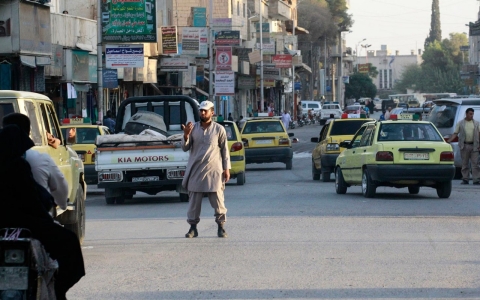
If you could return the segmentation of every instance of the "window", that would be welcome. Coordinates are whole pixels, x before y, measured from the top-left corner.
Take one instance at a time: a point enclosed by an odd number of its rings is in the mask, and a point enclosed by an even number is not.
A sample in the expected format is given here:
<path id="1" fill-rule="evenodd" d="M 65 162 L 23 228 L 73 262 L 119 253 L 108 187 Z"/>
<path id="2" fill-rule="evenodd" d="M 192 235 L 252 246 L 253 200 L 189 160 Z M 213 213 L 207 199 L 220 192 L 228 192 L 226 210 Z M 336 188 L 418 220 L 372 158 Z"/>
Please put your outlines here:
<path id="1" fill-rule="evenodd" d="M 443 141 L 443 139 L 437 132 L 432 124 L 412 123 L 396 123 L 392 124 L 382 124 L 379 134 L 378 139 L 380 141 Z"/>
<path id="2" fill-rule="evenodd" d="M 354 148 L 359 147 L 363 134 L 366 128 L 366 126 L 364 126 L 360 128 L 353 139 L 351 143 L 353 149 Z"/>
<path id="3" fill-rule="evenodd" d="M 246 15 L 246 5 L 247 4 L 243 3 L 243 16 L 245 19 Z"/>
<path id="4" fill-rule="evenodd" d="M 48 116 L 52 131 L 51 134 L 55 137 L 60 139 L 61 137 L 60 129 L 59 126 L 58 121 L 52 107 L 51 106 L 47 106 Z"/>
<path id="5" fill-rule="evenodd" d="M 285 131 L 283 127 L 279 121 L 271 121 L 273 122 L 267 121 L 262 121 L 260 122 L 247 122 L 244 129 L 242 133 L 244 134 L 255 133 L 262 133 L 281 132 L 285 132 Z"/>
<path id="6" fill-rule="evenodd" d="M 383 74 L 382 70 L 380 70 L 379 75 L 379 89 L 383 89 Z"/>
<path id="7" fill-rule="evenodd" d="M 333 136 L 342 135 L 351 135 L 355 134 L 358 129 L 367 121 L 365 120 L 353 120 L 355 121 L 335 122 L 333 123 L 330 135 L 335 135 Z"/>
<path id="8" fill-rule="evenodd" d="M 372 143 L 372 137 L 374 130 L 375 132 L 375 128 L 373 125 L 369 125 L 371 126 L 368 126 L 365 132 L 362 137 L 361 141 L 360 142 L 360 147 L 370 146 Z"/>
<path id="9" fill-rule="evenodd" d="M 50 125 L 48 121 L 47 112 L 44 104 L 41 104 L 40 107 L 42 118 L 42 119 L 44 126 L 45 130 L 49 133 L 53 133 L 52 132 L 50 128 Z"/>
<path id="10" fill-rule="evenodd" d="M 0 105 L 0 120 L 4 118 L 3 117 L 9 114 L 14 112 L 14 110 L 13 103 L 3 103 L 1 104 Z M 0 128 L 2 128 L 2 125 L 0 121 Z"/>
<path id="11" fill-rule="evenodd" d="M 237 139 L 234 128 L 229 124 L 221 123 L 220 124 L 224 126 L 227 136 L 227 140 L 230 141 L 236 141 Z"/>
<path id="12" fill-rule="evenodd" d="M 67 144 L 94 144 L 96 139 L 97 135 L 100 135 L 99 129 L 95 128 L 86 128 L 76 127 L 72 127 L 70 128 L 62 128 L 62 131 L 63 135 L 67 141 Z"/>
<path id="13" fill-rule="evenodd" d="M 240 4 L 238 0 L 237 3 L 237 16 L 240 16 Z"/>
<path id="14" fill-rule="evenodd" d="M 326 139 L 327 134 L 329 130 L 330 124 L 326 124 L 328 125 L 324 126 L 325 128 L 325 130 L 322 130 L 321 136 L 320 140 L 322 141 L 322 140 Z"/>
<path id="15" fill-rule="evenodd" d="M 436 105 L 430 113 L 429 116 L 429 121 L 433 123 L 437 128 L 449 128 L 453 127 L 456 114 L 457 114 L 457 106 L 455 105 Z"/>
<path id="16" fill-rule="evenodd" d="M 42 137 L 40 132 L 38 119 L 37 117 L 34 103 L 30 101 L 25 101 L 25 108 L 31 123 L 31 137 L 36 146 L 41 146 L 42 144 Z"/>
<path id="17" fill-rule="evenodd" d="M 383 84 L 384 88 L 388 88 L 387 82 L 388 84 L 388 80 L 387 71 L 389 71 L 385 69 L 384 71 L 383 69 L 384 74 L 383 81 L 384 83 Z"/>
<path id="18" fill-rule="evenodd" d="M 234 2 L 235 1 L 231 0 L 231 13 L 232 17 L 234 13 Z"/>
<path id="19" fill-rule="evenodd" d="M 393 88 L 393 78 L 392 80 L 393 74 L 393 70 L 391 69 L 389 69 L 389 87 L 390 89 Z"/>

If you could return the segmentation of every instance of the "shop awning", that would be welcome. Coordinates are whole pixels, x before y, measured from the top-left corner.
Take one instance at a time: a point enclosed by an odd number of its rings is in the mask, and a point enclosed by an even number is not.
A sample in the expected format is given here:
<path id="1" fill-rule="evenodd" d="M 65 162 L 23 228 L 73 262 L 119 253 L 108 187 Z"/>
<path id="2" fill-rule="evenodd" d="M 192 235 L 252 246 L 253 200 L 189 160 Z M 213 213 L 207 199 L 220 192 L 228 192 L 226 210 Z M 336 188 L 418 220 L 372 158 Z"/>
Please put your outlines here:
<path id="1" fill-rule="evenodd" d="M 50 57 L 42 57 L 38 56 L 36 57 L 35 58 L 35 62 L 37 66 L 40 66 L 51 65 L 51 61 Z"/>
<path id="2" fill-rule="evenodd" d="M 201 94 L 207 97 L 209 97 L 209 94 L 204 91 L 201 89 L 197 87 L 195 87 L 196 91 Z"/>
<path id="3" fill-rule="evenodd" d="M 89 84 L 90 83 L 82 82 L 74 82 L 74 89 L 78 92 L 88 92 L 90 87 Z"/>
<path id="4" fill-rule="evenodd" d="M 36 60 L 35 56 L 30 56 L 20 55 L 20 59 L 22 64 L 24 65 L 32 68 L 36 68 Z"/>
<path id="5" fill-rule="evenodd" d="M 302 72 L 307 72 L 311 74 L 312 72 L 311 68 L 307 65 L 304 63 L 300 64 L 302 65 L 295 65 L 295 72 L 301 73 Z"/>

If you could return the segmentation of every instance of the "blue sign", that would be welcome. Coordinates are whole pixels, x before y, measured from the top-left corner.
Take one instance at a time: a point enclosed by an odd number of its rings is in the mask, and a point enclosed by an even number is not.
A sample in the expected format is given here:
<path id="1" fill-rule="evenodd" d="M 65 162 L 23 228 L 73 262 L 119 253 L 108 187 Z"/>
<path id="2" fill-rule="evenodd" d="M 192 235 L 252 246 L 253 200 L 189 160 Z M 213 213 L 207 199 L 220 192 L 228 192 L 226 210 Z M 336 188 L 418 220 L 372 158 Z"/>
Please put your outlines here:
<path id="1" fill-rule="evenodd" d="M 103 69 L 102 72 L 102 78 L 103 88 L 111 88 L 109 89 L 117 88 L 118 86 L 118 76 L 117 69 Z"/>
<path id="2" fill-rule="evenodd" d="M 221 101 L 229 101 L 230 97 L 231 96 L 221 96 Z"/>
<path id="3" fill-rule="evenodd" d="M 301 82 L 295 82 L 294 86 L 295 90 L 301 90 Z"/>
<path id="4" fill-rule="evenodd" d="M 207 26 L 206 17 L 206 7 L 192 7 L 191 9 L 191 13 L 193 17 L 192 27 L 205 27 Z"/>

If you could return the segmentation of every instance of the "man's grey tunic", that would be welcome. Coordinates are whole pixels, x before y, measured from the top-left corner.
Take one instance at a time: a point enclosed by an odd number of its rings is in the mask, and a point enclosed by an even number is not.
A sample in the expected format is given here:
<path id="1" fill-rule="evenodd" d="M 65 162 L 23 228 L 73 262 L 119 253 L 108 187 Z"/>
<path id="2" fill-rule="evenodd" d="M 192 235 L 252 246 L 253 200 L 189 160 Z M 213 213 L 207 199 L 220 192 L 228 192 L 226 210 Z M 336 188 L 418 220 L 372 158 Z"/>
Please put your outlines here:
<path id="1" fill-rule="evenodd" d="M 202 129 L 200 122 L 195 123 L 188 140 L 182 142 L 182 149 L 186 151 L 190 150 L 190 155 L 182 185 L 190 192 L 216 192 L 224 188 L 224 184 L 223 171 L 231 169 L 227 137 L 224 127 L 217 123 L 212 121 L 209 127 Z"/>

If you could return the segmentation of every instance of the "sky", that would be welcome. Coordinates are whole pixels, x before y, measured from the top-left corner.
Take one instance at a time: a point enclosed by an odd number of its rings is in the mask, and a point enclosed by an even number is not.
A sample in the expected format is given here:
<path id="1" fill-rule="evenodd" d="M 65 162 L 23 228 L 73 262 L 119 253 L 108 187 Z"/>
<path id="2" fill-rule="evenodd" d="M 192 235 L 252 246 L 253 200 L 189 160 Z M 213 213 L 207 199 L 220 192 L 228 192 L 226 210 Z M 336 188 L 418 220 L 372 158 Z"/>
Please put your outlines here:
<path id="1" fill-rule="evenodd" d="M 354 52 L 357 47 L 360 56 L 365 56 L 365 49 L 361 45 L 372 45 L 367 50 L 380 50 L 382 45 L 386 45 L 393 55 L 399 49 L 401 55 L 407 55 L 414 49 L 423 49 L 424 42 L 430 31 L 431 13 L 432 0 L 350 0 L 350 8 L 348 12 L 353 15 L 354 24 L 351 29 L 352 33 L 344 33 L 347 44 Z M 468 34 L 468 27 L 464 25 L 478 20 L 479 0 L 439 0 L 442 39 L 448 38 L 450 33 L 456 32 L 460 33 L 464 32 Z M 365 37 L 365 41 L 361 42 Z"/>

